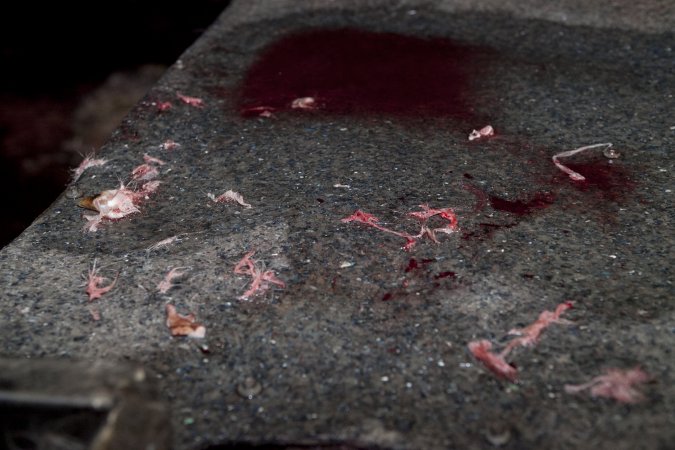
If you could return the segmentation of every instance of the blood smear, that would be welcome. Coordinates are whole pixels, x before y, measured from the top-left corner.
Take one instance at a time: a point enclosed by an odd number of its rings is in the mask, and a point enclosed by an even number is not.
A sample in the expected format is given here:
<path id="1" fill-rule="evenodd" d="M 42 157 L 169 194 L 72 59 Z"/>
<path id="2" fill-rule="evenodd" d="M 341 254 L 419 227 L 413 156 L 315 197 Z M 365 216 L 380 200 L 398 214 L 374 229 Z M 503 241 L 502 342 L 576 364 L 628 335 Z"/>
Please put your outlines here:
<path id="1" fill-rule="evenodd" d="M 524 216 L 533 213 L 535 210 L 548 208 L 555 200 L 555 195 L 547 192 L 538 192 L 533 195 L 533 197 L 526 201 L 518 200 L 511 201 L 493 195 L 489 197 L 490 202 L 493 208 L 500 211 L 510 212 L 519 216 Z"/>
<path id="2" fill-rule="evenodd" d="M 562 184 L 571 184 L 577 189 L 581 191 L 594 192 L 598 193 L 603 199 L 617 203 L 624 203 L 627 199 L 627 194 L 631 193 L 635 188 L 637 184 L 628 170 L 618 164 L 607 161 L 598 161 L 600 162 L 578 163 L 566 164 L 571 169 L 581 174 L 586 178 L 582 181 L 574 181 L 565 176 L 558 175 L 555 180 Z"/>
<path id="3" fill-rule="evenodd" d="M 406 273 L 419 269 L 435 261 L 435 259 L 423 259 L 419 261 L 414 258 L 410 258 L 410 259 L 405 269 Z"/>
<path id="4" fill-rule="evenodd" d="M 438 116 L 465 119 L 474 118 L 473 107 L 468 101 L 471 96 L 469 81 L 476 77 L 477 56 L 489 54 L 487 50 L 440 38 L 426 39 L 389 33 L 379 33 L 349 29 L 309 31 L 285 37 L 268 47 L 248 71 L 240 91 L 239 110 L 244 117 L 253 108 L 264 106 L 277 110 L 290 111 L 294 100 L 305 97 L 321 98 L 321 112 L 332 114 L 366 114 L 434 117 Z"/>
<path id="5" fill-rule="evenodd" d="M 456 273 L 453 271 L 444 271 L 434 276 L 434 279 L 438 280 L 439 279 L 447 278 L 449 277 L 454 278 L 456 277 Z"/>
<path id="6" fill-rule="evenodd" d="M 419 268 L 419 265 L 416 259 L 412 258 L 411 258 L 406 268 L 405 267 L 405 272 L 409 272 L 415 270 Z"/>

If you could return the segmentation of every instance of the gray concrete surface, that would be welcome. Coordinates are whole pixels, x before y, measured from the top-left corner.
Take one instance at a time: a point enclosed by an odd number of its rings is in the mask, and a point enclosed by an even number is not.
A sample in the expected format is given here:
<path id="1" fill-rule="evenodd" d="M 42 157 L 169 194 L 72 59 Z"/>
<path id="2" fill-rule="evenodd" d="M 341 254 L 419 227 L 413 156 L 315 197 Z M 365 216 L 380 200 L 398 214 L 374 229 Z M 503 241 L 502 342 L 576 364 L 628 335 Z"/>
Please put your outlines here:
<path id="1" fill-rule="evenodd" d="M 554 2 L 538 0 L 509 1 L 489 0 L 315 0 L 296 1 L 290 0 L 256 1 L 235 0 L 230 7 L 227 17 L 222 18 L 230 24 L 254 23 L 262 18 L 282 16 L 290 12 L 306 11 L 318 12 L 340 10 L 357 10 L 376 9 L 416 11 L 418 9 L 433 9 L 450 13 L 477 12 L 500 13 L 514 18 L 527 19 L 540 19 L 572 26 L 585 26 L 653 32 L 672 32 L 675 21 L 675 4 L 668 0 L 653 0 L 642 2 L 623 0 L 604 1 L 560 0 Z"/>
<path id="2" fill-rule="evenodd" d="M 155 374 L 172 418 L 174 447 L 180 449 L 256 445 L 362 448 L 667 448 L 675 439 L 672 280 L 672 237 L 673 49 L 672 20 L 665 13 L 644 22 L 604 2 L 596 7 L 563 2 L 556 12 L 544 3 L 525 14 L 479 1 L 472 9 L 449 7 L 450 2 L 342 2 L 236 2 L 181 58 L 139 104 L 98 154 L 110 162 L 87 170 L 32 226 L 0 253 L 3 357 L 138 362 Z M 430 114 L 428 86 L 436 82 L 429 65 L 420 76 L 420 102 L 349 103 L 339 111 L 331 110 L 331 96 L 319 90 L 309 94 L 328 99 L 316 112 L 277 108 L 270 117 L 242 117 L 242 107 L 265 106 L 262 98 L 242 98 L 252 70 L 263 53 L 282 38 L 309 29 L 332 30 L 354 27 L 413 47 L 382 63 L 387 70 L 371 87 L 394 83 L 408 61 L 417 61 L 416 46 L 455 60 L 440 68 L 457 77 L 447 92 L 459 108 Z M 159 190 L 139 206 L 141 212 L 86 233 L 78 197 L 116 188 L 147 155 L 162 159 Z M 497 379 L 469 354 L 467 343 L 486 338 L 503 347 L 510 329 L 532 323 L 540 313 L 570 299 L 576 307 L 564 316 L 574 324 L 550 326 L 533 349 L 518 349 L 508 358 L 520 371 L 517 383 Z M 403 239 L 359 224 L 340 221 L 358 209 L 377 215 L 388 228 L 415 234 L 420 224 L 407 214 L 422 204 L 456 210 L 460 231 L 420 241 L 406 253 Z M 635 405 L 565 393 L 564 385 L 584 382 L 612 366 L 624 369 L 641 366 L 653 379 L 641 388 L 646 400 Z M 250 279 L 234 273 L 235 264 L 249 251 L 285 283 L 247 301 L 240 300 Z M 621 157 L 610 160 L 597 150 L 564 159 L 588 177 L 585 183 L 572 181 L 550 161 L 557 152 L 610 141 Z M 172 337 L 165 323 L 165 304 L 174 304 L 182 315 L 192 311 L 207 330 L 205 339 Z M 89 304 L 82 280 L 96 258 L 102 276 L 118 279 L 113 289 Z M 252 207 L 214 203 L 206 195 L 237 190 Z M 171 267 L 186 267 L 175 287 L 162 295 L 155 287 Z M 468 142 L 468 133 L 489 123 L 496 129 L 496 137 Z M 203 99 L 203 108 L 179 102 L 176 92 Z M 148 251 L 149 246 L 175 235 L 180 237 L 168 246 Z M 171 151 L 159 147 L 169 138 L 181 145 Z M 296 55 L 299 64 L 318 56 L 302 51 Z M 317 47 L 343 64 L 336 49 Z M 158 103 L 171 100 L 173 108 L 159 112 Z M 667 12 L 671 2 L 656 3 L 654 9 Z M 273 86 L 279 72 L 267 73 Z"/>

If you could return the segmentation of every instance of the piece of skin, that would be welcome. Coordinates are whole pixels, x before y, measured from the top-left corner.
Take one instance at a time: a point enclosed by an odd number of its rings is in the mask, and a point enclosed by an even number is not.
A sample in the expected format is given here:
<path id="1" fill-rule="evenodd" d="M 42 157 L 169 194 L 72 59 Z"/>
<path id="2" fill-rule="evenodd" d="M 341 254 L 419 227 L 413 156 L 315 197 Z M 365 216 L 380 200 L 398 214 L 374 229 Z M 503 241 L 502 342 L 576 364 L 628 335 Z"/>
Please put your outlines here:
<path id="1" fill-rule="evenodd" d="M 185 316 L 177 313 L 175 306 L 168 304 L 165 307 L 167 316 L 166 323 L 167 326 L 170 330 L 172 336 L 184 336 L 192 338 L 204 338 L 206 330 L 204 326 L 197 323 L 194 314 L 189 314 Z"/>
<path id="2" fill-rule="evenodd" d="M 494 136 L 494 130 L 492 126 L 488 125 L 478 130 L 473 129 L 468 138 L 470 142 L 471 141 L 482 138 Z"/>
<path id="3" fill-rule="evenodd" d="M 294 100 L 293 101 L 290 108 L 295 109 L 300 109 L 311 110 L 317 108 L 317 104 L 316 100 L 312 97 L 301 97 Z"/>
<path id="4" fill-rule="evenodd" d="M 379 219 L 375 216 L 369 213 L 357 209 L 353 214 L 340 220 L 344 223 L 354 222 L 358 222 L 370 227 L 377 229 L 386 233 L 392 234 L 406 239 L 406 243 L 404 249 L 408 249 L 415 245 L 415 237 L 409 234 L 402 232 L 398 232 L 385 227 L 379 224 Z"/>
<path id="5" fill-rule="evenodd" d="M 528 326 L 522 329 L 511 329 L 508 334 L 521 336 L 511 340 L 503 352 L 506 356 L 513 348 L 520 346 L 529 347 L 534 346 L 539 339 L 542 332 L 550 325 L 554 323 L 567 325 L 573 322 L 560 318 L 561 314 L 565 311 L 573 307 L 573 302 L 567 302 L 560 303 L 553 312 L 549 311 L 543 311 L 535 322 Z"/>
<path id="6" fill-rule="evenodd" d="M 630 404 L 639 402 L 645 400 L 644 396 L 635 386 L 649 382 L 652 378 L 638 366 L 634 368 L 627 370 L 612 368 L 606 370 L 604 375 L 600 375 L 595 377 L 587 383 L 576 385 L 564 385 L 565 392 L 572 394 L 576 394 L 589 389 L 592 397 L 601 397 L 610 398 L 622 403 L 626 403 Z"/>
<path id="7" fill-rule="evenodd" d="M 85 215 L 87 222 L 85 229 L 91 232 L 95 232 L 103 219 L 119 219 L 131 214 L 136 213 L 140 211 L 135 204 L 138 198 L 138 194 L 121 184 L 120 188 L 111 190 L 104 191 L 92 200 L 87 198 L 80 202 L 80 206 L 86 207 L 97 211 L 98 215 Z"/>

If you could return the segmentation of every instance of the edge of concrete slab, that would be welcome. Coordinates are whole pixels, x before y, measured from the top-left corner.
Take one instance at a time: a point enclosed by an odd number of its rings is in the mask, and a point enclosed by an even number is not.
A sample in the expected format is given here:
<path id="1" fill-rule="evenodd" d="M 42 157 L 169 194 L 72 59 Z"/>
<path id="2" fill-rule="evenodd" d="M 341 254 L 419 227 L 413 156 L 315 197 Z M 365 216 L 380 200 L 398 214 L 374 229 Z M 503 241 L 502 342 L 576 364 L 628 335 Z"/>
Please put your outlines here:
<path id="1" fill-rule="evenodd" d="M 654 33 L 666 32 L 672 30 L 675 19 L 675 3 L 667 0 L 653 0 L 645 2 L 637 2 L 629 0 L 604 1 L 560 0 L 555 2 L 536 0 L 508 1 L 496 0 L 402 0 L 394 2 L 387 0 L 304 0 L 301 5 L 295 0 L 279 0 L 272 2 L 261 0 L 235 0 L 225 11 L 225 20 L 230 24 L 241 24 L 255 22 L 263 18 L 277 17 L 294 12 L 304 11 L 309 13 L 334 9 L 353 10 L 388 7 L 395 9 L 409 9 L 409 14 L 415 14 L 415 8 L 435 8 L 444 12 L 477 12 L 506 13 L 522 19 L 541 19 L 572 26 L 581 25 L 602 28 L 614 28 Z"/>

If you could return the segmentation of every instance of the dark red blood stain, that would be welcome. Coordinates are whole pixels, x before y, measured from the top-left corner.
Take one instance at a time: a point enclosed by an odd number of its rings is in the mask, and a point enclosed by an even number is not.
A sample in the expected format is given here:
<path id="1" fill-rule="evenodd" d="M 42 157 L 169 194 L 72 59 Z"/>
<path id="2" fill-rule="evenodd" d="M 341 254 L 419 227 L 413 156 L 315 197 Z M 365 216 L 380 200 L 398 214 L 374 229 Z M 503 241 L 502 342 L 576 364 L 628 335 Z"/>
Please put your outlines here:
<path id="1" fill-rule="evenodd" d="M 632 179 L 628 170 L 615 163 L 606 160 L 602 161 L 587 163 L 579 163 L 565 164 L 571 169 L 585 177 L 585 180 L 579 181 L 572 180 L 567 174 L 561 173 L 556 176 L 555 181 L 560 183 L 570 184 L 579 190 L 591 193 L 594 192 L 598 194 L 605 200 L 620 203 L 626 200 L 626 195 L 634 190 L 636 183 Z"/>
<path id="2" fill-rule="evenodd" d="M 391 292 L 386 292 L 382 298 L 382 301 L 388 301 L 392 299 L 393 298 L 393 294 Z"/>
<path id="3" fill-rule="evenodd" d="M 464 173 L 463 176 L 468 179 L 474 179 L 474 178 L 471 174 L 467 173 Z"/>
<path id="4" fill-rule="evenodd" d="M 414 270 L 418 269 L 427 265 L 430 263 L 436 261 L 433 259 L 422 259 L 422 260 L 418 262 L 415 258 L 410 258 L 408 264 L 405 269 L 405 272 L 410 272 Z"/>
<path id="5" fill-rule="evenodd" d="M 498 230 L 504 228 L 510 228 L 518 224 L 517 223 L 505 224 L 479 223 L 477 230 L 467 232 L 462 235 L 462 240 L 471 240 L 475 239 L 480 240 L 491 238 L 494 233 Z"/>
<path id="6" fill-rule="evenodd" d="M 459 119 L 473 118 L 469 81 L 476 77 L 477 56 L 489 54 L 488 50 L 460 44 L 453 41 L 439 38 L 426 39 L 389 33 L 379 33 L 350 29 L 333 30 L 312 30 L 285 37 L 268 47 L 250 68 L 240 89 L 239 108 L 243 116 L 259 115 L 256 108 L 264 107 L 275 113 L 282 110 L 342 114 L 378 114 L 415 117 L 453 117 Z M 291 109 L 292 100 L 303 97 L 314 97 L 318 108 L 309 110 Z"/>
<path id="7" fill-rule="evenodd" d="M 548 208 L 555 200 L 555 196 L 553 193 L 545 192 L 536 192 L 532 198 L 526 201 L 518 200 L 511 201 L 493 195 L 489 197 L 490 202 L 493 208 L 500 211 L 503 211 L 522 216 L 528 215 L 534 212 L 535 210 Z"/>
<path id="8" fill-rule="evenodd" d="M 411 271 L 419 268 L 419 265 L 416 259 L 412 258 L 411 258 L 405 270 L 405 272 L 409 272 Z"/>
<path id="9" fill-rule="evenodd" d="M 470 184 L 463 184 L 463 188 L 473 194 L 476 198 L 476 203 L 473 209 L 474 214 L 475 213 L 479 212 L 484 209 L 487 202 L 487 196 L 484 191 Z"/>
<path id="10" fill-rule="evenodd" d="M 325 200 L 322 198 L 316 198 L 316 201 L 320 203 L 324 203 Z"/>
<path id="11" fill-rule="evenodd" d="M 456 274 L 455 272 L 451 271 L 444 271 L 434 276 L 434 279 L 441 279 L 450 277 L 455 278 Z"/>

